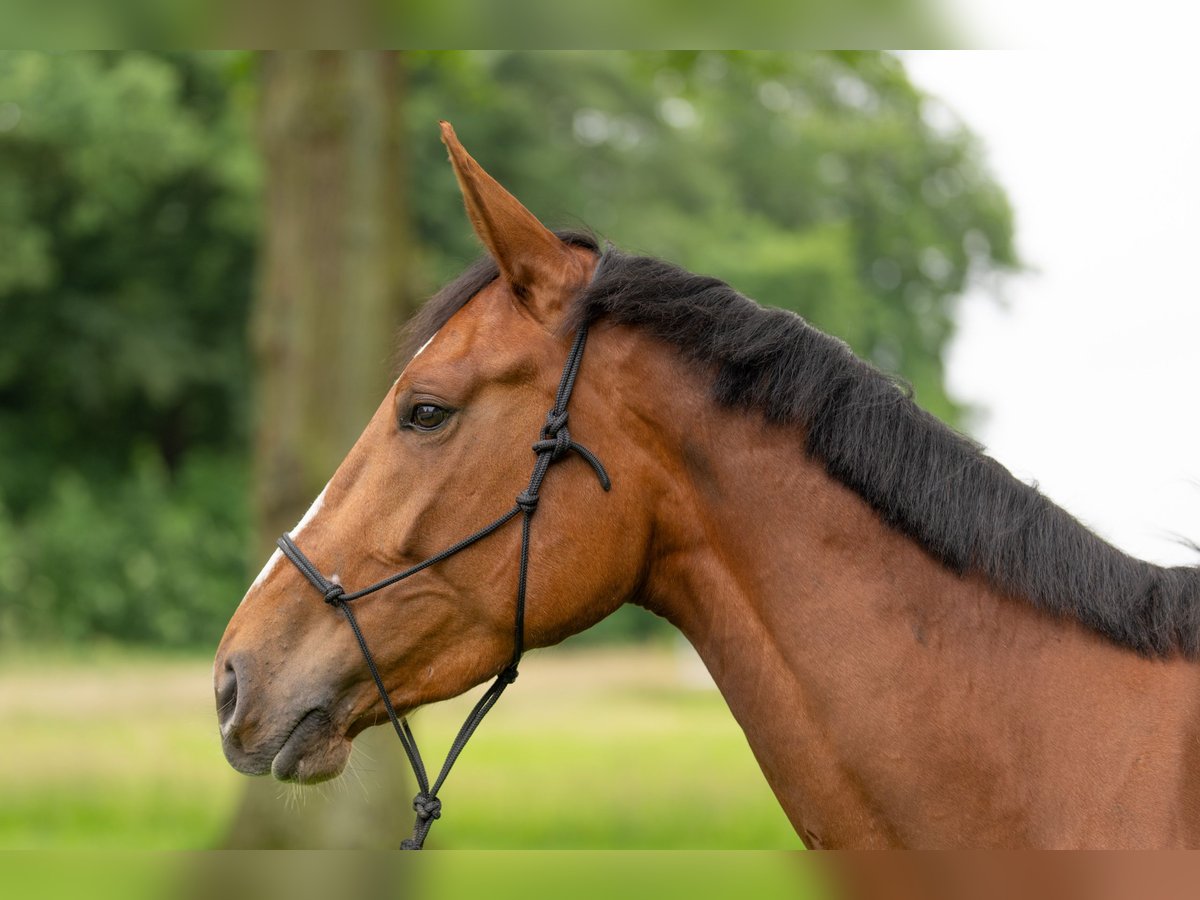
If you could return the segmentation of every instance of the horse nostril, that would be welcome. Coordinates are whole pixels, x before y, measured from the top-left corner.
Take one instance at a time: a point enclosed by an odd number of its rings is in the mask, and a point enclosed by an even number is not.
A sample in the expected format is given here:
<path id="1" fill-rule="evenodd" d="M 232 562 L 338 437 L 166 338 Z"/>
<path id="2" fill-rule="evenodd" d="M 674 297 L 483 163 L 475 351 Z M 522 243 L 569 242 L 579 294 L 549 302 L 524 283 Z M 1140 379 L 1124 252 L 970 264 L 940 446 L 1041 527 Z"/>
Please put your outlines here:
<path id="1" fill-rule="evenodd" d="M 216 686 L 216 699 L 218 722 L 223 736 L 227 732 L 236 711 L 238 691 L 237 686 L 238 681 L 235 660 L 227 657 L 221 672 L 218 676 Z"/>

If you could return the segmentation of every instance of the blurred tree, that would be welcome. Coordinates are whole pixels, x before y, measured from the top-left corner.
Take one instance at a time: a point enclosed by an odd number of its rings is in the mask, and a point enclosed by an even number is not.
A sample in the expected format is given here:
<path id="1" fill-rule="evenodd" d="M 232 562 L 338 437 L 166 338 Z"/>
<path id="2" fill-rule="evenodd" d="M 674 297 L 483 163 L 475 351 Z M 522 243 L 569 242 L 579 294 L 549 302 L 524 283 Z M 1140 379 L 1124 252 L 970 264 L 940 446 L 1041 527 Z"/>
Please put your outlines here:
<path id="1" fill-rule="evenodd" d="M 266 170 L 264 232 L 260 285 L 252 323 L 259 399 L 256 423 L 255 498 L 259 558 L 267 559 L 279 534 L 293 527 L 348 451 L 386 391 L 395 330 L 410 311 L 405 282 L 408 234 L 402 181 L 399 57 L 394 53 L 370 51 L 268 52 L 260 57 L 259 139 Z M 410 823 L 405 762 L 389 729 L 375 729 L 356 740 L 356 766 L 364 749 L 371 764 L 370 791 L 342 790 L 307 797 L 301 809 L 287 808 L 276 783 L 264 779 L 249 783 L 229 834 L 227 845 L 240 848 L 392 847 Z"/>

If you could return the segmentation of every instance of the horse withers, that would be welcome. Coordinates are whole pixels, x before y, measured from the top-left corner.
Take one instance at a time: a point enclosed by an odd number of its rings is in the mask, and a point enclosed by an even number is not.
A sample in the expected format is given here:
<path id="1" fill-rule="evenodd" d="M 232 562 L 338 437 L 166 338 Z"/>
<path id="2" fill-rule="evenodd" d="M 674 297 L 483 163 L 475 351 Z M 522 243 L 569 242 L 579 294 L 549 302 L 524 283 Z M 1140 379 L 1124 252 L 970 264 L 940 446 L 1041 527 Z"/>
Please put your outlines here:
<path id="1" fill-rule="evenodd" d="M 250 587 L 217 649 L 214 675 L 224 753 L 238 771 L 307 783 L 334 777 L 345 767 L 355 735 L 391 715 L 403 738 L 405 713 L 497 677 L 503 691 L 523 648 L 551 645 L 598 622 L 624 603 L 637 603 L 671 620 L 696 647 L 746 735 L 766 778 L 805 843 L 825 847 L 1155 847 L 1200 845 L 1200 728 L 1195 657 L 1200 648 L 1200 575 L 1195 568 L 1161 568 L 1123 555 L 919 407 L 894 382 L 791 313 L 760 307 L 718 280 L 600 246 L 586 235 L 552 233 L 478 166 L 444 124 L 443 133 L 472 224 L 489 254 L 425 305 L 411 335 L 415 352 L 351 451 L 296 529 Z M 423 815 L 435 815 L 433 787 Z"/>

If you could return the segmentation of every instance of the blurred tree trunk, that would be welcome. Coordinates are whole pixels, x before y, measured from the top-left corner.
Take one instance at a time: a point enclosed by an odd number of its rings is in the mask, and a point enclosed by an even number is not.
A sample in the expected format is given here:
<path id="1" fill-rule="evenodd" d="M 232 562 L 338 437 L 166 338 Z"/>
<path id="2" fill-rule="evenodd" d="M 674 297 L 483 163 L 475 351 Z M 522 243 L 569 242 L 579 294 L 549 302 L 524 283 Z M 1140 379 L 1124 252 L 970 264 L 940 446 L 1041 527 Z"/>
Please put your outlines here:
<path id="1" fill-rule="evenodd" d="M 408 209 L 403 193 L 400 107 L 401 67 L 397 53 L 370 51 L 280 51 L 261 55 L 258 138 L 265 164 L 264 239 L 252 335 L 258 369 L 255 478 L 258 558 L 267 559 L 279 534 L 293 527 L 339 464 L 382 399 L 389 382 L 393 335 L 410 311 L 405 288 Z M 352 774 L 301 795 L 268 778 L 250 781 L 225 842 L 228 847 L 395 847 L 411 826 L 411 789 L 403 755 L 389 729 L 372 729 L 356 740 Z"/>

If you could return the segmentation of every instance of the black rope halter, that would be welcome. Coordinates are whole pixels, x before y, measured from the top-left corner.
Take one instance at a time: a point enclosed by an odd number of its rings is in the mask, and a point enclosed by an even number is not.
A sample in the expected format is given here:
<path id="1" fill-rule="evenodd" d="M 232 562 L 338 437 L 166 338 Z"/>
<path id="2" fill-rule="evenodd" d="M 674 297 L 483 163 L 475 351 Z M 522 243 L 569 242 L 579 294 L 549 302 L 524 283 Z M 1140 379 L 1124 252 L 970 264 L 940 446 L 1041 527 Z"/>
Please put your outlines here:
<path id="1" fill-rule="evenodd" d="M 453 765 L 482 720 L 518 675 L 518 666 L 524 650 L 524 619 L 528 572 L 531 520 L 538 506 L 541 486 L 550 465 L 574 451 L 592 467 L 605 491 L 611 489 L 610 477 L 594 454 L 570 438 L 567 407 L 579 369 L 587 335 L 587 325 L 579 327 L 564 367 L 555 402 L 532 450 L 537 456 L 527 488 L 517 496 L 514 506 L 496 520 L 444 550 L 411 567 L 360 590 L 349 592 L 325 577 L 285 533 L 277 542 L 280 549 L 331 605 L 342 612 L 351 627 L 392 724 L 410 761 L 419 789 L 412 804 L 416 815 L 412 837 L 402 841 L 401 849 L 421 849 L 433 822 L 441 816 L 439 793 Z M 367 643 L 351 609 L 351 602 L 401 581 L 452 556 L 491 535 L 520 514 L 523 518 L 515 612 L 513 657 L 508 665 L 501 671 L 471 711 L 454 740 L 437 778 L 431 783 L 407 719 L 398 717 Z"/>

